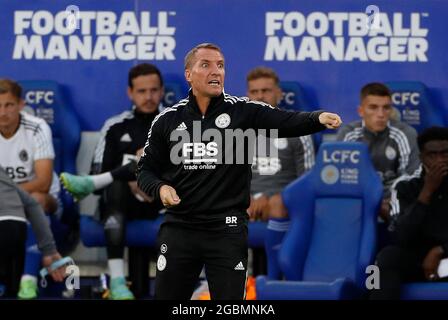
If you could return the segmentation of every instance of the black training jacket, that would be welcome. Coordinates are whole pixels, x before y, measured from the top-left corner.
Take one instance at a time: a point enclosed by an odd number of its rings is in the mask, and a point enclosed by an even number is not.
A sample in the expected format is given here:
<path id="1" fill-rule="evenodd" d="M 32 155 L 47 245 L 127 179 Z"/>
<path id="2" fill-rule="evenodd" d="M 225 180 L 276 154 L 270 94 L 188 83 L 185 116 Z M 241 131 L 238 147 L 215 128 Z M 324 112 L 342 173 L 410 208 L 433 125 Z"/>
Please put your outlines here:
<path id="1" fill-rule="evenodd" d="M 158 110 L 152 113 L 143 113 L 135 109 L 125 111 L 108 119 L 101 130 L 101 135 L 95 150 L 94 158 L 93 162 L 92 173 L 100 173 L 110 171 L 125 164 L 124 157 L 128 157 L 131 159 L 136 158 L 136 154 L 137 150 L 143 147 L 147 138 L 148 132 L 155 117 L 159 114 Z"/>
<path id="2" fill-rule="evenodd" d="M 425 171 L 422 166 L 411 175 L 404 175 L 398 179 L 391 189 L 392 193 L 391 202 L 391 228 L 395 233 L 398 245 L 409 248 L 415 252 L 427 254 L 429 250 L 436 246 L 442 246 L 444 253 L 444 257 L 448 256 L 448 179 L 445 178 L 439 188 L 432 196 L 430 204 L 421 203 L 418 199 L 420 193 L 424 185 Z"/>
<path id="3" fill-rule="evenodd" d="M 201 136 L 218 132 L 222 134 L 222 141 L 227 141 L 224 136 L 233 130 L 238 129 L 248 132 L 254 129 L 279 129 L 278 137 L 287 137 L 307 135 L 326 129 L 317 119 L 322 111 L 308 112 L 290 112 L 272 108 L 267 104 L 224 94 L 212 99 L 205 115 L 201 114 L 195 98 L 190 90 L 189 96 L 172 107 L 166 109 L 155 118 L 149 132 L 143 155 L 138 166 L 138 185 L 144 192 L 160 201 L 159 190 L 164 183 L 175 189 L 181 200 L 180 204 L 168 209 L 166 221 L 173 221 L 191 223 L 205 223 L 221 220 L 223 215 L 230 215 L 244 217 L 250 202 L 251 156 L 242 164 L 220 164 L 214 161 L 225 159 L 233 151 L 233 162 L 245 152 L 254 148 L 250 143 L 235 142 L 233 146 L 221 147 L 220 138 Z M 181 134 L 191 136 L 190 140 L 173 139 L 172 135 L 176 136 Z M 200 134 L 193 135 L 193 127 L 200 125 Z M 175 155 L 183 156 L 180 164 L 173 160 Z"/>

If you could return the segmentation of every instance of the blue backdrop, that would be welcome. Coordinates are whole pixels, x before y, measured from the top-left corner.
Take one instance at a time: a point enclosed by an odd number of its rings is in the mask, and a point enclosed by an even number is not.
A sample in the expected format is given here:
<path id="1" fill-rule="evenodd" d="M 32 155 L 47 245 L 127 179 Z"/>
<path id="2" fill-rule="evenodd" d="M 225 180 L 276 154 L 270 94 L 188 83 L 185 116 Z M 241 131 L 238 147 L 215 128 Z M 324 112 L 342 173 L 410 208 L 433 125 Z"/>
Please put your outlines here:
<path id="1" fill-rule="evenodd" d="M 214 42 L 222 46 L 226 59 L 226 91 L 235 95 L 245 95 L 245 75 L 252 68 L 261 64 L 275 68 L 283 81 L 297 81 L 302 86 L 304 97 L 311 107 L 328 109 L 341 113 L 345 122 L 357 119 L 356 109 L 360 87 L 370 81 L 420 81 L 426 85 L 435 108 L 446 113 L 448 96 L 448 60 L 445 55 L 448 48 L 445 34 L 448 29 L 448 2 L 441 0 L 374 1 L 381 15 L 377 16 L 365 10 L 372 1 L 341 0 L 337 1 L 261 0 L 153 0 L 149 1 L 97 0 L 59 0 L 0 0 L 0 76 L 23 80 L 54 80 L 61 84 L 67 99 L 79 116 L 82 130 L 98 130 L 106 118 L 121 111 L 129 106 L 126 91 L 128 69 L 140 61 L 150 61 L 158 65 L 168 80 L 183 80 L 183 56 L 193 46 L 202 42 Z M 66 23 L 70 17 L 65 12 L 68 5 L 77 5 L 81 15 L 74 14 L 76 29 L 67 29 Z"/>

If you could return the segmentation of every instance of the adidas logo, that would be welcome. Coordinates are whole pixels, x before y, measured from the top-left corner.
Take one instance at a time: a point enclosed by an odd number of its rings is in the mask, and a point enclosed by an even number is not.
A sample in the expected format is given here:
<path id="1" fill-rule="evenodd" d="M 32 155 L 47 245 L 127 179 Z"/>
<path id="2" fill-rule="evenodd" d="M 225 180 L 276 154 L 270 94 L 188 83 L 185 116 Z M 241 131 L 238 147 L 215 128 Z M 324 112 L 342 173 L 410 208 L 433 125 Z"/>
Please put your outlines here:
<path id="1" fill-rule="evenodd" d="M 177 130 L 186 130 L 187 128 L 187 127 L 183 121 L 176 129 Z"/>
<path id="2" fill-rule="evenodd" d="M 127 133 L 123 135 L 120 139 L 121 142 L 131 142 L 132 140 L 129 134 Z"/>
<path id="3" fill-rule="evenodd" d="M 114 216 L 110 216 L 107 220 L 104 226 L 104 229 L 112 229 L 119 228 L 120 226 L 118 222 Z"/>
<path id="4" fill-rule="evenodd" d="M 234 270 L 242 270 L 244 271 L 245 269 L 241 261 L 235 266 Z"/>

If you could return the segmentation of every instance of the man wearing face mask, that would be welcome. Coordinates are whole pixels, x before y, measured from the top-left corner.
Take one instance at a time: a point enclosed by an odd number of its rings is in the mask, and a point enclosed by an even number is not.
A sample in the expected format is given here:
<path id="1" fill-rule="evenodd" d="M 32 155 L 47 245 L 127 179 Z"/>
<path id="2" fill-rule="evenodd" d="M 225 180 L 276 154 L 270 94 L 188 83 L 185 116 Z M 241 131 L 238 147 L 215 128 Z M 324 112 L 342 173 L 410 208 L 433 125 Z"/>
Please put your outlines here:
<path id="1" fill-rule="evenodd" d="M 391 204 L 391 218 L 398 244 L 383 249 L 376 258 L 380 273 L 380 289 L 372 291 L 370 299 L 400 299 L 400 286 L 403 282 L 434 281 L 439 280 L 438 267 L 442 258 L 448 258 L 448 128 L 432 127 L 423 131 L 418 138 L 418 143 L 422 165 L 414 174 L 400 177 L 391 188 L 392 193 Z"/>

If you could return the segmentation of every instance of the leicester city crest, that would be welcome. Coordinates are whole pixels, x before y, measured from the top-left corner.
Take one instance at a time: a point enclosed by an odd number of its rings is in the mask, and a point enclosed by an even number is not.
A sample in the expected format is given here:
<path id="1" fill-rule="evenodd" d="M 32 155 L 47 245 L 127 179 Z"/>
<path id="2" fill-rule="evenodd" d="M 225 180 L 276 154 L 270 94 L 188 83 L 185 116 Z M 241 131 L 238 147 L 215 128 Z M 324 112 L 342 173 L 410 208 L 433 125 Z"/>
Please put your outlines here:
<path id="1" fill-rule="evenodd" d="M 27 162 L 29 158 L 27 151 L 23 149 L 23 151 L 22 149 L 19 153 L 19 157 L 22 162 Z"/>

